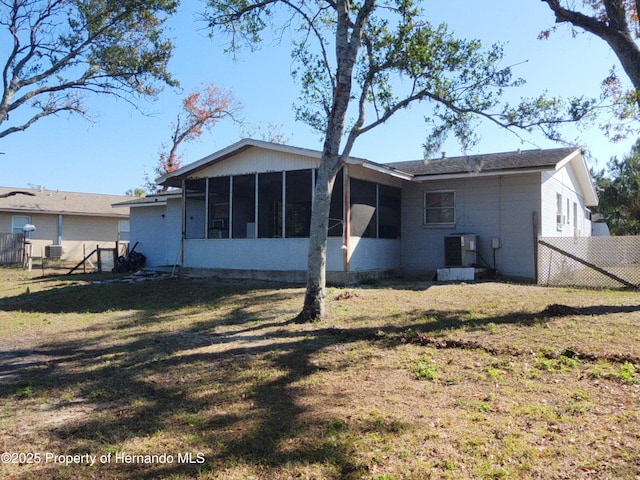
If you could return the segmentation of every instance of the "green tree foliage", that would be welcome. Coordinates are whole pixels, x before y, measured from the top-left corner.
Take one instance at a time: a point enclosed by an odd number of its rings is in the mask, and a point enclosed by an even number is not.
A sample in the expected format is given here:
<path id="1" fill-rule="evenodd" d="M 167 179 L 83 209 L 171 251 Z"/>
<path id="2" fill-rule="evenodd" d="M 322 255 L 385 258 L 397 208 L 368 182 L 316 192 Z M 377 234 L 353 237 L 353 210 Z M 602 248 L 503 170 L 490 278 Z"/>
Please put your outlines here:
<path id="1" fill-rule="evenodd" d="M 540 128 L 551 138 L 559 138 L 557 127 L 560 121 L 573 121 L 582 118 L 593 105 L 589 100 L 575 99 L 567 102 L 541 97 L 524 100 L 516 106 L 502 103 L 504 89 L 520 86 L 524 81 L 514 78 L 510 68 L 502 65 L 502 48 L 497 45 L 484 49 L 479 41 L 458 39 L 445 24 L 431 25 L 417 0 L 209 0 L 207 14 L 213 34 L 221 32 L 227 35 L 230 50 L 234 52 L 243 46 L 257 47 L 267 26 L 282 34 L 287 30 L 293 39 L 294 76 L 301 85 L 301 95 L 296 110 L 297 118 L 306 122 L 323 135 L 324 142 L 313 205 L 305 303 L 300 319 L 316 319 L 324 314 L 325 274 L 328 216 L 331 193 L 336 175 L 347 159 L 357 138 L 387 121 L 398 112 L 420 102 L 429 109 L 424 113 L 428 128 L 425 145 L 427 153 L 436 150 L 449 134 L 453 134 L 465 149 L 479 141 L 474 131 L 480 118 L 511 130 Z"/>
<path id="2" fill-rule="evenodd" d="M 640 138 L 632 148 L 629 154 L 619 160 L 615 157 L 611 158 L 607 165 L 606 169 L 593 173 L 599 198 L 599 205 L 595 211 L 604 216 L 611 233 L 615 235 L 640 235 Z"/>
<path id="3" fill-rule="evenodd" d="M 2 65 L 2 93 L 0 99 L 0 138 L 26 129 L 40 119 L 63 112 L 88 116 L 84 103 L 84 94 L 107 94 L 133 101 L 139 97 L 154 97 L 164 85 L 177 85 L 166 68 L 174 46 L 164 35 L 163 27 L 168 15 L 175 13 L 177 0 L 8 0 L 0 3 L 0 61 Z"/>
<path id="4" fill-rule="evenodd" d="M 139 188 L 132 188 L 128 189 L 125 193 L 126 196 L 137 197 L 143 197 L 146 195 L 146 191 L 142 188 L 137 187 Z"/>

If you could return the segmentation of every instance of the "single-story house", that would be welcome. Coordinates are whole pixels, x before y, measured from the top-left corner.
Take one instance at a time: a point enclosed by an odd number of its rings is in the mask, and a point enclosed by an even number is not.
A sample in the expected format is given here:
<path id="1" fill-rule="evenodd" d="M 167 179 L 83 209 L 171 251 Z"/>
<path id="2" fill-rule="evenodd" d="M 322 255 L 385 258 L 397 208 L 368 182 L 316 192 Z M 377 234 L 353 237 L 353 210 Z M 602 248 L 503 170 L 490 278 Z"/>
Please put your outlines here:
<path id="1" fill-rule="evenodd" d="M 129 208 L 114 208 L 113 204 L 122 202 L 132 197 L 125 196 L 68 192 L 38 188 L 27 189 L 0 187 L 0 233 L 21 233 L 25 225 L 35 225 L 35 230 L 27 233 L 32 245 L 32 256 L 37 257 L 43 256 L 68 260 L 79 261 L 83 259 L 84 245 L 88 254 L 98 246 L 105 248 L 114 248 L 116 242 L 129 242 Z"/>
<path id="2" fill-rule="evenodd" d="M 592 233 L 589 207 L 597 205 L 597 197 L 581 148 L 557 148 L 382 164 L 358 158 L 350 158 L 336 179 L 331 207 L 327 259 L 327 280 L 344 282 L 365 276 L 389 273 L 429 277 L 440 267 L 463 266 L 483 266 L 512 277 L 535 279 L 535 236 L 588 236 Z M 131 242 L 139 242 L 138 251 L 147 256 L 147 265 L 176 265 L 197 269 L 211 269 L 228 275 L 305 280 L 312 195 L 322 152 L 250 139 L 245 139 L 162 177 L 157 182 L 177 189 L 166 194 L 137 199 L 123 204 L 131 208 Z"/>

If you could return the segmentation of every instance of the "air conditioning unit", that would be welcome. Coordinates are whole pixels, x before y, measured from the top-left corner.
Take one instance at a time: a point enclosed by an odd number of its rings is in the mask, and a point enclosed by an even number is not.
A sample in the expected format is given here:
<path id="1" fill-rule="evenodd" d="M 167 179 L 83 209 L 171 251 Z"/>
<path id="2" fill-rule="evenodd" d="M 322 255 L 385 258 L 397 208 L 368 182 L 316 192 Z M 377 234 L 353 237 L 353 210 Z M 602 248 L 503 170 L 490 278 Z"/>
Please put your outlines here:
<path id="1" fill-rule="evenodd" d="M 447 267 L 468 267 L 473 266 L 477 263 L 476 260 L 477 236 L 472 234 L 455 234 L 444 237 L 445 265 Z"/>
<path id="2" fill-rule="evenodd" d="M 61 245 L 46 245 L 45 248 L 45 257 L 49 259 L 61 259 L 63 253 L 63 249 Z"/>

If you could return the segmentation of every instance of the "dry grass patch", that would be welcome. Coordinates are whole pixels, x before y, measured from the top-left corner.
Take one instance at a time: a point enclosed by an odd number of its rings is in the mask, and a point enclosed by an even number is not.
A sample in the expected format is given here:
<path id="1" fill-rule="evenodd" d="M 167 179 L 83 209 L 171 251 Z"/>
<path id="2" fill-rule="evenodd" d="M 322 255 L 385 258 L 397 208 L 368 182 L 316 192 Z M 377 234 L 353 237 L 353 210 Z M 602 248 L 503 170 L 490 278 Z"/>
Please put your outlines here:
<path id="1" fill-rule="evenodd" d="M 637 292 L 539 288 L 535 286 L 488 283 L 450 285 L 399 283 L 328 291 L 330 318 L 315 324 L 297 324 L 292 321 L 301 306 L 302 288 L 196 279 L 163 280 L 130 284 L 92 284 L 96 276 L 29 277 L 14 270 L 0 269 L 0 281 L 8 287 L 0 296 L 0 451 L 19 453 L 0 466 L 4 479 L 247 479 L 263 479 L 548 478 L 636 478 L 640 473 L 640 415 L 637 408 L 640 394 L 640 310 Z M 95 456 L 96 464 L 44 461 L 46 454 Z M 553 304 L 570 307 L 553 312 L 546 309 Z"/>

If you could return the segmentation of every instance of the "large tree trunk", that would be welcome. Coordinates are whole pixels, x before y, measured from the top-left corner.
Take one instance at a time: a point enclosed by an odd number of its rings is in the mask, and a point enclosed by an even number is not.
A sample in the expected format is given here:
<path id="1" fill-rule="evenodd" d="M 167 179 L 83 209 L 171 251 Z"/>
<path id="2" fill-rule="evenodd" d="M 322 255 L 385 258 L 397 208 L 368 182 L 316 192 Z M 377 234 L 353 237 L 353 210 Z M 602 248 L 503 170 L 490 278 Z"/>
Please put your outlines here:
<path id="1" fill-rule="evenodd" d="M 359 11 L 355 23 L 349 18 L 350 4 L 347 0 L 336 0 L 335 7 L 337 12 L 336 47 L 337 66 L 333 91 L 333 101 L 328 120 L 312 210 L 308 263 L 307 286 L 303 308 L 296 320 L 301 321 L 312 321 L 320 319 L 325 315 L 326 263 L 328 232 L 328 219 L 332 191 L 337 173 L 346 161 L 350 154 L 352 142 L 347 142 L 345 148 L 340 152 L 351 95 L 353 70 L 360 46 L 364 26 L 375 4 L 375 0 L 367 0 Z"/>
<path id="2" fill-rule="evenodd" d="M 312 321 L 322 318 L 325 314 L 326 259 L 327 255 L 328 233 L 328 222 L 332 191 L 339 165 L 339 159 L 334 157 L 333 161 L 325 162 L 323 161 L 319 169 L 312 211 L 308 258 L 307 286 L 305 296 L 303 309 L 298 317 L 298 321 Z"/>
<path id="3" fill-rule="evenodd" d="M 326 266 L 329 215 L 332 192 L 337 173 L 344 164 L 345 158 L 339 153 L 342 134 L 343 134 L 349 95 L 342 94 L 340 99 L 336 97 L 324 144 L 323 153 L 317 177 L 311 216 L 307 278 L 307 285 L 303 308 L 296 320 L 301 322 L 320 320 L 325 314 Z"/>

